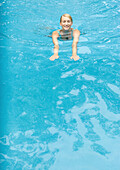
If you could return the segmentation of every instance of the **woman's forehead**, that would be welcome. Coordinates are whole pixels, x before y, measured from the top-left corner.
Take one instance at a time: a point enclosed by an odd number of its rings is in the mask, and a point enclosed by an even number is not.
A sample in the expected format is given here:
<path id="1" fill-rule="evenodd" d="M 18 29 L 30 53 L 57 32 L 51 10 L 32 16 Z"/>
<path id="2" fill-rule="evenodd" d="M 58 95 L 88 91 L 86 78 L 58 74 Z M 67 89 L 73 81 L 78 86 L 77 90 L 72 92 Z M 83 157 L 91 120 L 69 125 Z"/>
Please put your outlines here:
<path id="1" fill-rule="evenodd" d="M 62 20 L 72 20 L 68 17 L 62 16 Z"/>

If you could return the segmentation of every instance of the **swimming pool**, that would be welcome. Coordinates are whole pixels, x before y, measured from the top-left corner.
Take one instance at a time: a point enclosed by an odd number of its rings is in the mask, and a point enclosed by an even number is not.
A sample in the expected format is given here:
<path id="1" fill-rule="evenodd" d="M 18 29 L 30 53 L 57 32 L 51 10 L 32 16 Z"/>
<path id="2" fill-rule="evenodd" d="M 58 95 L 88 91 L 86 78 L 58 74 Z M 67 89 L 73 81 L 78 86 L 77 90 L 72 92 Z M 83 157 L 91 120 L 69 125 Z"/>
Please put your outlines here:
<path id="1" fill-rule="evenodd" d="M 0 157 L 0 165 L 2 170 L 21 170 L 78 170 L 119 170 L 120 164 L 120 78 L 120 58 L 119 60 L 120 39 L 119 30 L 120 32 L 119 17 L 120 10 L 119 5 L 119 1 L 114 0 L 110 1 L 86 0 L 62 1 L 54 0 L 56 1 L 21 0 L 17 1 L 13 0 L 2 0 L 0 4 L 1 14 L 0 46 L 1 56 L 0 62 L 1 70 L 1 123 L 0 146 L 1 150 Z M 72 52 L 71 45 L 73 41 L 60 41 L 59 59 L 52 62 L 49 59 L 53 52 L 53 46 L 52 39 L 46 35 L 50 35 L 54 29 L 59 29 L 59 17 L 65 13 L 69 13 L 73 18 L 73 27 L 78 29 L 83 33 L 80 37 L 78 45 L 78 53 L 81 59 L 76 62 L 70 59 Z"/>

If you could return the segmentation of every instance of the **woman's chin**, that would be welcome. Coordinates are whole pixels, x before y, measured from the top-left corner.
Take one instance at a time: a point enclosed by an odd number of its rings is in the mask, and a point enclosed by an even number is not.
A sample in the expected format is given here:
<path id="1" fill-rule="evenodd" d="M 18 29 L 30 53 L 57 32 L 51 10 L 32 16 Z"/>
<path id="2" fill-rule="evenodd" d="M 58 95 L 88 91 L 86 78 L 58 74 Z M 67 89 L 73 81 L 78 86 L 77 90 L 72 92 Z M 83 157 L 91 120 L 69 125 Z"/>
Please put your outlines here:
<path id="1" fill-rule="evenodd" d="M 65 32 L 66 31 L 70 29 L 69 27 L 64 27 Z"/>

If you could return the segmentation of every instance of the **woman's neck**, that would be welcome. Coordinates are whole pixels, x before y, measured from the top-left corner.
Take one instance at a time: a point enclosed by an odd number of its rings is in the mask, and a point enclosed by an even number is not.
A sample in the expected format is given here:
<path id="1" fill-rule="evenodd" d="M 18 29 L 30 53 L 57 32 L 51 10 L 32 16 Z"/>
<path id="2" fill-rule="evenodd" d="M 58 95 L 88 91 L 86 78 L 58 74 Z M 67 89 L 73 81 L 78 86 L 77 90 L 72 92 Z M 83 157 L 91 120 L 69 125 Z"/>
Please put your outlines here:
<path id="1" fill-rule="evenodd" d="M 73 29 L 71 28 L 68 30 L 61 29 L 63 30 L 60 30 L 64 33 L 68 33 Z"/>

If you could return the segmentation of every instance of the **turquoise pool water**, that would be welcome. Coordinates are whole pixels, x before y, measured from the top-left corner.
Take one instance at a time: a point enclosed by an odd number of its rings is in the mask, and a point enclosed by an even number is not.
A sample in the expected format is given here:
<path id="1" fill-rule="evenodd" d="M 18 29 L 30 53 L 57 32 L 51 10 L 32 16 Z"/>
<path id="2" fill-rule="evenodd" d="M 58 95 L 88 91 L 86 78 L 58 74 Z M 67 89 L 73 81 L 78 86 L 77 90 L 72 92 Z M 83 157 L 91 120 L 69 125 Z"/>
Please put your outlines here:
<path id="1" fill-rule="evenodd" d="M 0 134 L 0 164 L 1 170 L 95 170 L 119 170 L 120 164 L 120 71 L 120 21 L 119 23 L 120 8 L 118 0 L 105 1 L 91 0 L 58 1 L 24 0 L 15 1 L 3 0 L 0 3 L 1 17 L 0 40 L 0 58 L 1 76 L 0 85 L 1 89 L 0 100 L 1 112 L 0 119 L 1 123 Z M 60 47 L 59 54 L 60 58 L 52 62 L 48 59 L 53 53 L 53 46 L 52 39 L 46 36 L 51 34 L 53 30 L 60 28 L 59 23 L 59 17 L 65 13 L 69 13 L 73 18 L 73 27 L 78 29 L 85 34 L 81 34 L 78 45 L 78 53 L 80 60 L 76 62 L 71 60 L 72 49 L 71 47 L 72 41 L 59 41 Z"/>

